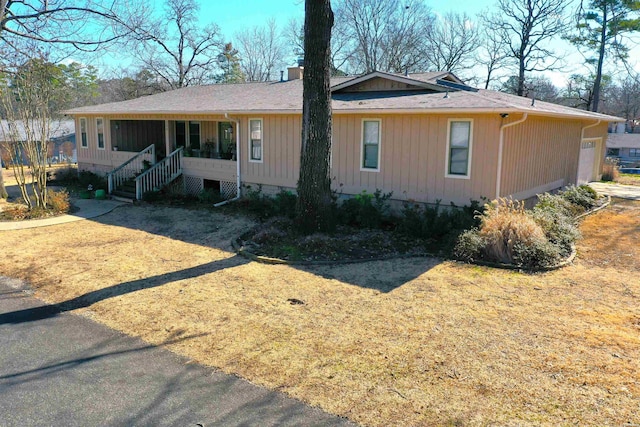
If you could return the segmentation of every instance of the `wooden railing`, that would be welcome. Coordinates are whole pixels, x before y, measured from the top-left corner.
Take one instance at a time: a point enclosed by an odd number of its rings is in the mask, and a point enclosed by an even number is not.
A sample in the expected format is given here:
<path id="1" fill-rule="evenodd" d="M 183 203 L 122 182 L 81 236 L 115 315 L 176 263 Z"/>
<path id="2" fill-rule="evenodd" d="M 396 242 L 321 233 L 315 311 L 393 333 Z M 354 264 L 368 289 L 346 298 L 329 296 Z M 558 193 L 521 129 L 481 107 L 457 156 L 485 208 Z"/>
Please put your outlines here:
<path id="1" fill-rule="evenodd" d="M 136 199 L 141 200 L 144 193 L 151 191 L 155 191 L 159 190 L 164 186 L 168 184 L 182 174 L 182 168 L 183 148 L 180 147 L 165 158 L 135 178 L 136 188 Z"/>
<path id="2" fill-rule="evenodd" d="M 107 174 L 108 186 L 109 195 L 126 181 L 132 179 L 144 169 L 145 161 L 152 165 L 155 163 L 155 146 L 152 144 L 130 159 Z"/>

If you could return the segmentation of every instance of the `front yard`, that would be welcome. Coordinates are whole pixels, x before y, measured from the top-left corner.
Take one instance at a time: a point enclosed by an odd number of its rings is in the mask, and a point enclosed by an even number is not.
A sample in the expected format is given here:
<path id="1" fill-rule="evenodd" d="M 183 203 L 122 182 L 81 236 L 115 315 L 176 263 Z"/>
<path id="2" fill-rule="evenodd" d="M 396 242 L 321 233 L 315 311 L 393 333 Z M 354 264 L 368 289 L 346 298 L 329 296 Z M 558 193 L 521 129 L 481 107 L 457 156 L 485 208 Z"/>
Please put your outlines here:
<path id="1" fill-rule="evenodd" d="M 280 391 L 364 425 L 609 425 L 640 424 L 640 280 L 640 202 L 616 202 L 613 206 L 585 219 L 581 227 L 585 237 L 578 245 L 578 259 L 572 266 L 550 273 L 532 275 L 423 258 L 414 258 L 346 265 L 303 267 L 264 265 L 234 255 L 229 242 L 253 225 L 247 220 L 215 212 L 159 207 L 124 206 L 99 219 L 39 229 L 0 232 L 3 250 L 0 266 L 1 274 L 29 280 L 41 298 L 130 334 L 256 383 Z"/>

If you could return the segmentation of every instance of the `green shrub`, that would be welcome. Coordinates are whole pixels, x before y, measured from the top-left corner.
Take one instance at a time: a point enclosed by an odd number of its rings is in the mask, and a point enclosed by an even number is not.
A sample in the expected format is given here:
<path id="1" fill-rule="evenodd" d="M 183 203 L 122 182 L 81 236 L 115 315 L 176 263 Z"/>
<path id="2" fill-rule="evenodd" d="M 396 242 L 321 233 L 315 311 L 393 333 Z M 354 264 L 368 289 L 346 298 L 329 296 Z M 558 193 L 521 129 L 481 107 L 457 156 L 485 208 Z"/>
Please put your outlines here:
<path id="1" fill-rule="evenodd" d="M 467 230 L 461 233 L 453 250 L 453 256 L 458 259 L 463 261 L 472 262 L 480 260 L 483 258 L 483 254 L 486 244 L 485 240 L 480 237 L 477 228 L 472 228 L 474 229 Z"/>
<path id="2" fill-rule="evenodd" d="M 210 189 L 204 189 L 198 193 L 197 198 L 200 203 L 209 204 L 215 204 L 226 200 L 221 196 L 220 192 L 209 188 Z"/>
<path id="3" fill-rule="evenodd" d="M 513 264 L 519 266 L 527 268 L 536 268 L 553 266 L 560 261 L 563 255 L 557 245 L 545 240 L 533 240 L 529 242 L 517 241 L 513 246 Z"/>
<path id="4" fill-rule="evenodd" d="M 54 182 L 58 184 L 65 185 L 72 185 L 78 183 L 78 171 L 76 167 L 70 167 L 59 168 L 54 171 L 52 177 Z"/>
<path id="5" fill-rule="evenodd" d="M 70 207 L 69 196 L 68 192 L 64 190 L 58 191 L 48 190 L 48 203 L 49 207 L 54 213 L 59 214 L 68 213 Z"/>
<path id="6" fill-rule="evenodd" d="M 378 189 L 372 194 L 368 193 L 364 190 L 359 194 L 342 202 L 338 209 L 339 221 L 344 224 L 356 227 L 373 229 L 380 228 L 383 222 L 390 219 L 388 200 L 392 197 L 392 192 L 384 193 Z"/>
<path id="7" fill-rule="evenodd" d="M 91 185 L 93 190 L 102 189 L 107 191 L 107 181 L 105 177 L 96 174 L 92 172 L 87 171 L 83 171 L 78 174 L 78 185 L 82 188 L 88 188 L 89 185 Z"/>
<path id="8" fill-rule="evenodd" d="M 575 223 L 572 214 L 572 205 L 565 199 L 558 195 L 551 195 L 547 193 L 538 195 L 539 201 L 532 211 L 532 215 L 535 221 L 542 226 L 549 241 L 558 246 L 561 254 L 566 255 L 570 252 L 571 246 L 580 236 L 579 230 Z"/>
<path id="9" fill-rule="evenodd" d="M 273 197 L 262 194 L 262 186 L 258 185 L 256 189 L 246 185 L 245 195 L 241 203 L 249 212 L 255 215 L 262 221 L 278 216 L 283 216 L 292 219 L 295 217 L 297 198 L 296 194 L 288 190 L 282 189 Z"/>
<path id="10" fill-rule="evenodd" d="M 156 202 L 162 200 L 163 198 L 161 191 L 155 190 L 149 190 L 151 191 L 147 191 L 142 194 L 142 200 L 146 202 Z"/>
<path id="11" fill-rule="evenodd" d="M 560 196 L 568 201 L 572 204 L 578 207 L 578 210 L 585 211 L 591 209 L 596 206 L 598 197 L 596 192 L 588 186 L 584 185 L 579 187 L 572 185 L 559 192 Z"/>
<path id="12" fill-rule="evenodd" d="M 463 207 L 459 207 L 452 203 L 449 208 L 441 208 L 439 199 L 435 205 L 427 205 L 423 207 L 414 203 L 405 203 L 398 224 L 398 230 L 404 234 L 425 239 L 441 239 L 446 236 L 472 227 L 477 224 L 475 217 L 481 209 L 479 201 L 471 201 L 471 204 Z"/>

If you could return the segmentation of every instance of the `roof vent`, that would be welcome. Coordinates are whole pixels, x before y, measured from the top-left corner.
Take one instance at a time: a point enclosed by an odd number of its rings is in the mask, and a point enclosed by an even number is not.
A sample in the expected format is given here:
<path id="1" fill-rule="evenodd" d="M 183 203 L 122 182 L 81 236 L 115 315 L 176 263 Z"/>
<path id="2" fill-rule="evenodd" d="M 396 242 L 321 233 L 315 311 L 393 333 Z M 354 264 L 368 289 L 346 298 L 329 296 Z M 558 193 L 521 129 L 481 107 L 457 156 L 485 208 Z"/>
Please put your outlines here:
<path id="1" fill-rule="evenodd" d="M 284 70 L 281 70 L 280 81 L 281 82 L 285 81 L 284 80 Z"/>
<path id="2" fill-rule="evenodd" d="M 450 98 L 449 97 L 449 91 L 447 90 L 443 98 L 446 99 Z"/>

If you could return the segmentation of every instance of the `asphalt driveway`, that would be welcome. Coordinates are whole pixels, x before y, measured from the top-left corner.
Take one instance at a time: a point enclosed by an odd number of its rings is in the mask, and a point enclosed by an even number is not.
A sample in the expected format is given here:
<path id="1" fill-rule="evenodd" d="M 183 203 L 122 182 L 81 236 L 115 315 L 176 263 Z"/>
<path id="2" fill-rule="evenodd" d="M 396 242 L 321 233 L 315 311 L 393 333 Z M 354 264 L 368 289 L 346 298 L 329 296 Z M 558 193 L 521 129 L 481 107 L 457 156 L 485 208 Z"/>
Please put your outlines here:
<path id="1" fill-rule="evenodd" d="M 119 333 L 85 318 L 70 314 L 57 313 L 35 298 L 16 281 L 0 277 L 0 423 L 2 427 L 21 426 L 241 426 L 295 425 L 332 426 L 352 424 L 280 394 L 251 384 L 247 381 L 200 366 L 165 350 Z"/>

